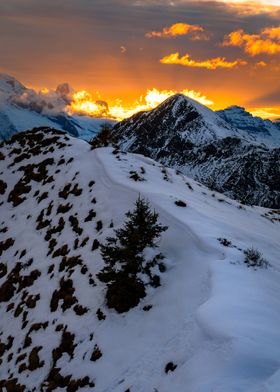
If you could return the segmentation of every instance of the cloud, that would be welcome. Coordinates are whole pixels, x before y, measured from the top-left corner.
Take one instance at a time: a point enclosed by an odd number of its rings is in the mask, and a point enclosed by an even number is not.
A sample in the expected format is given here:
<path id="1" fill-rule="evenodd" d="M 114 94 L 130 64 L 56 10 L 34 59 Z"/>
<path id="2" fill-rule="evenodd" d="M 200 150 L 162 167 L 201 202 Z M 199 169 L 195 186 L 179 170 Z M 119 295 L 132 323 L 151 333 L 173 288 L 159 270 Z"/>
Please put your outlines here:
<path id="1" fill-rule="evenodd" d="M 254 67 L 257 68 L 263 68 L 267 66 L 267 63 L 264 61 L 260 61 L 256 63 Z"/>
<path id="2" fill-rule="evenodd" d="M 279 16 L 279 12 L 280 0 L 216 0 L 217 3 L 225 3 L 227 7 L 228 7 L 236 11 L 237 14 L 243 16 L 249 16 L 265 14 L 272 16 L 277 17 Z"/>
<path id="3" fill-rule="evenodd" d="M 266 94 L 262 94 L 262 95 L 251 100 L 246 103 L 248 105 L 253 106 L 268 107 L 277 106 L 279 109 L 280 110 L 279 106 L 280 104 L 280 88 L 277 89 L 272 91 Z"/>
<path id="4" fill-rule="evenodd" d="M 204 32 L 204 28 L 198 25 L 194 25 L 183 23 L 176 23 L 168 27 L 164 27 L 162 31 L 154 31 L 148 32 L 144 35 L 148 38 L 173 38 L 177 36 L 180 36 L 189 35 L 192 40 L 207 40 L 208 38 L 206 34 Z"/>
<path id="5" fill-rule="evenodd" d="M 251 4 L 267 6 L 280 6 L 280 0 L 213 0 L 216 2 L 221 2 L 229 4 Z M 206 2 L 210 0 L 198 0 L 201 1 L 201 2 L 204 1 Z"/>
<path id="6" fill-rule="evenodd" d="M 210 59 L 200 61 L 192 60 L 189 54 L 185 54 L 184 56 L 180 57 L 178 52 L 165 56 L 159 61 L 164 64 L 177 64 L 189 67 L 205 68 L 210 70 L 214 70 L 218 68 L 234 68 L 240 65 L 246 65 L 247 63 L 246 61 L 239 59 L 232 61 L 228 61 L 223 57 L 218 57 Z"/>
<path id="7" fill-rule="evenodd" d="M 65 108 L 69 103 L 71 99 L 72 89 L 67 83 L 64 83 L 59 85 L 55 91 L 49 91 L 48 89 L 44 89 L 38 92 L 32 89 L 25 89 L 22 94 L 14 95 L 9 98 L 11 103 L 23 108 L 32 110 L 45 115 L 55 115 L 64 111 Z"/>
<path id="8" fill-rule="evenodd" d="M 266 35 L 267 36 L 271 39 L 275 39 L 280 41 L 280 26 L 276 27 L 269 27 L 262 30 L 262 34 Z"/>
<path id="9" fill-rule="evenodd" d="M 82 90 L 76 92 L 72 95 L 70 104 L 65 109 L 66 112 L 70 114 L 76 113 L 79 114 L 86 114 L 95 117 L 106 117 L 109 115 L 109 111 L 108 102 L 101 100 L 95 100 L 92 94 L 86 90 Z"/>
<path id="10" fill-rule="evenodd" d="M 150 110 L 154 108 L 168 98 L 177 93 L 179 93 L 189 97 L 199 102 L 204 105 L 210 106 L 214 104 L 214 102 L 204 95 L 201 92 L 187 89 L 179 90 L 158 90 L 156 87 L 151 89 L 147 89 L 146 94 L 141 96 L 138 100 L 131 103 L 127 105 L 123 104 L 121 100 L 116 101 L 109 106 L 109 111 L 108 113 L 109 117 L 119 120 L 129 117 L 138 112 L 143 111 Z"/>
<path id="11" fill-rule="evenodd" d="M 223 46 L 233 46 L 242 47 L 247 54 L 254 56 L 261 54 L 275 55 L 280 53 L 280 27 L 268 27 L 263 29 L 257 34 L 248 34 L 242 29 L 234 31 L 227 35 L 224 39 Z"/>
<path id="12" fill-rule="evenodd" d="M 259 117 L 266 119 L 276 120 L 280 119 L 280 112 L 279 108 L 271 107 L 267 107 L 263 108 L 258 108 L 250 109 L 250 113 L 254 116 Z"/>
<path id="13" fill-rule="evenodd" d="M 121 53 L 125 53 L 127 51 L 126 47 L 122 46 L 120 46 L 120 49 Z"/>
<path id="14" fill-rule="evenodd" d="M 49 116 L 54 116 L 65 112 L 69 114 L 78 113 L 85 113 L 99 117 L 107 116 L 108 112 L 108 106 L 107 102 L 99 100 L 95 100 L 91 94 L 84 90 L 76 92 L 70 87 L 68 83 L 62 83 L 57 86 L 56 90 L 49 90 L 45 88 L 39 91 L 34 91 L 36 90 L 26 88 L 23 93 L 13 95 L 9 99 L 12 104 L 27 109 Z"/>
<path id="15" fill-rule="evenodd" d="M 134 97 L 142 95 L 145 89 L 154 85 L 156 80 L 158 87 L 179 90 L 186 86 L 213 96 L 216 108 L 232 104 L 241 104 L 254 96 L 280 87 L 279 73 L 280 67 L 278 56 L 266 60 L 266 56 L 247 59 L 240 48 L 232 47 L 224 48 L 217 52 L 217 45 L 222 42 L 225 34 L 242 28 L 248 33 L 255 33 L 268 26 L 280 26 L 280 12 L 277 19 L 272 13 L 260 13 L 260 8 L 252 5 L 252 9 L 257 10 L 256 15 L 247 13 L 248 3 L 239 4 L 235 3 L 236 7 L 230 6 L 231 0 L 220 2 L 216 1 L 174 0 L 81 0 L 59 0 L 59 8 L 57 0 L 40 1 L 36 0 L 11 0 L 0 2 L 0 47 L 2 72 L 13 74 L 30 87 L 40 88 L 46 85 L 50 90 L 62 80 L 68 80 L 76 90 L 100 91 L 103 97 L 121 97 L 128 101 Z M 248 62 L 266 61 L 269 66 L 250 73 L 249 66 L 232 69 L 234 75 L 230 74 L 230 70 L 219 68 L 215 71 L 208 71 L 202 68 L 163 65 L 158 61 L 164 56 L 178 51 L 181 56 L 188 52 L 193 60 L 204 60 L 219 56 L 231 60 L 244 57 Z M 151 39 L 145 38 L 145 33 L 152 30 L 159 31 L 178 22 L 185 22 L 189 24 L 202 26 L 207 34 L 211 32 L 211 41 L 192 41 L 189 35 L 179 36 L 171 39 L 157 38 Z M 121 54 L 120 45 L 127 47 L 127 53 Z M 197 77 L 197 71 L 204 72 L 203 78 Z"/>

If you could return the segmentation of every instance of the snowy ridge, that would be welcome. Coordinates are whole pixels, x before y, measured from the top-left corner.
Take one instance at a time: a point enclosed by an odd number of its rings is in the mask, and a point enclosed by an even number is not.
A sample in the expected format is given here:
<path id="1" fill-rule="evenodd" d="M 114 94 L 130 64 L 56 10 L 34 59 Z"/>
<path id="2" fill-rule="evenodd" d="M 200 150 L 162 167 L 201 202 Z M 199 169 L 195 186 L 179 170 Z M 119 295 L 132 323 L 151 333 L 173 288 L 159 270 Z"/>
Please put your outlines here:
<path id="1" fill-rule="evenodd" d="M 198 392 L 221 391 L 234 392 L 255 391 L 278 392 L 280 368 L 279 300 L 280 296 L 279 233 L 280 216 L 279 211 L 255 207 L 246 207 L 218 193 L 212 191 L 179 173 L 141 155 L 127 154 L 107 148 L 92 150 L 89 144 L 54 130 L 44 128 L 15 136 L 1 147 L 0 191 L 1 195 L 0 334 L 0 386 L 10 391 L 89 391 L 108 392 L 187 391 Z M 104 284 L 95 276 L 104 265 L 97 247 L 92 247 L 94 239 L 102 242 L 123 224 L 125 211 L 132 208 L 139 193 L 148 200 L 159 214 L 161 222 L 169 227 L 162 237 L 159 248 L 166 257 L 167 271 L 161 275 L 162 287 L 148 290 L 148 294 L 137 307 L 122 315 L 106 308 L 104 301 Z M 270 264 L 267 269 L 255 269 L 246 267 L 243 251 L 251 246 L 259 249 Z M 171 361 L 178 366 L 173 372 L 165 373 L 165 365 Z M 231 241 L 230 246 L 223 246 L 217 238 L 225 238 Z M 187 207 L 179 207 L 174 203 L 179 200 L 186 202 Z M 152 305 L 149 311 L 142 310 L 145 305 Z M 103 317 L 97 317 L 99 308 Z"/>

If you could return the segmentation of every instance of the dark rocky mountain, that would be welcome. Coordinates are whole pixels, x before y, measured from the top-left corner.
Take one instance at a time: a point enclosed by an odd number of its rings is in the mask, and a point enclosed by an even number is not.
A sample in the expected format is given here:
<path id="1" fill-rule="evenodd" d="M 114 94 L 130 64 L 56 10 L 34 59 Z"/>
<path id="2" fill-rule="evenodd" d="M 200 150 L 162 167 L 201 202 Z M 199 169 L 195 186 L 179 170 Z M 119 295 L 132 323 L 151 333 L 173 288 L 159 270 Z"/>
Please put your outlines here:
<path id="1" fill-rule="evenodd" d="M 138 113 L 129 118 L 122 121 L 115 125 L 114 129 L 116 136 L 120 135 L 122 140 L 122 145 L 125 139 L 129 145 L 132 141 L 135 146 L 138 142 L 145 146 L 145 141 L 149 142 L 146 146 L 147 150 L 165 146 L 168 141 L 173 139 L 172 144 L 176 142 L 178 136 L 180 136 L 180 141 L 185 140 L 195 144 L 204 143 L 228 136 L 246 138 L 246 133 L 235 128 L 210 109 L 187 97 L 181 94 L 176 94 L 166 100 L 156 108 L 152 110 Z M 136 141 L 132 138 L 138 137 Z M 247 139 L 250 140 L 250 135 Z"/>
<path id="2" fill-rule="evenodd" d="M 147 112 L 139 113 L 115 125 L 113 129 L 114 138 L 123 150 L 146 155 L 164 164 L 175 168 L 220 192 L 224 193 L 230 197 L 251 204 L 274 208 L 280 208 L 280 148 L 272 148 L 256 143 L 255 138 L 245 130 L 241 130 L 233 127 L 216 113 L 194 101 L 180 94 L 168 99 L 155 109 Z"/>

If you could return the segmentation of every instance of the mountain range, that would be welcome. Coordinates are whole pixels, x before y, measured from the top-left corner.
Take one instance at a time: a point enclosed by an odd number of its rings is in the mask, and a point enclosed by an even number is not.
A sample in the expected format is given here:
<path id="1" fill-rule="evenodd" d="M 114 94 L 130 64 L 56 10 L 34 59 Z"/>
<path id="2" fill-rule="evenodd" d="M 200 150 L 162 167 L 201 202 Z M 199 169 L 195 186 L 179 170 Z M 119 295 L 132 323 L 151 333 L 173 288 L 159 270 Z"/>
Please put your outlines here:
<path id="1" fill-rule="evenodd" d="M 239 392 L 248 391 L 278 392 L 280 380 L 280 347 L 279 230 L 280 218 L 279 211 L 257 207 L 245 206 L 143 155 L 128 153 L 110 147 L 93 149 L 90 144 L 60 131 L 48 128 L 38 128 L 28 132 L 17 133 L 0 146 L 0 312 L 0 389 L 9 392 L 89 391 L 108 392 L 187 391 L 198 392 L 221 391 Z M 127 211 L 132 210 L 140 194 L 159 215 L 159 221 L 168 228 L 157 244 L 164 257 L 164 268 L 159 272 L 161 284 L 158 288 L 147 286 L 147 294 L 135 308 L 121 314 L 107 307 L 105 301 L 106 284 L 99 280 L 99 273 L 105 265 L 99 248 L 124 225 Z M 191 103 L 177 96 L 176 117 Z M 202 140 L 208 144 L 215 137 L 213 128 Z M 198 112 L 183 117 L 199 124 Z M 148 258 L 152 251 L 148 246 L 143 254 Z M 224 130 L 230 132 L 221 119 Z"/>
<path id="2" fill-rule="evenodd" d="M 0 74 L 0 140 L 6 140 L 15 133 L 41 126 L 51 126 L 65 131 L 73 136 L 88 140 L 98 133 L 101 125 L 105 123 L 114 125 L 116 121 L 106 118 L 97 118 L 89 116 L 75 114 L 70 116 L 63 109 L 67 103 L 67 94 L 70 89 L 69 85 L 66 83 L 59 85 L 56 90 L 55 104 L 46 102 L 42 95 L 39 100 L 33 90 L 27 88 L 20 82 L 10 75 Z M 209 120 L 214 126 L 216 134 L 221 127 L 220 136 L 226 136 L 242 135 L 250 140 L 259 143 L 263 143 L 271 147 L 276 147 L 280 145 L 280 121 L 273 122 L 269 120 L 264 120 L 258 117 L 253 116 L 243 108 L 238 106 L 232 106 L 226 109 L 214 112 L 193 100 L 189 99 L 192 104 L 204 111 L 206 124 Z M 220 121 L 214 114 L 218 114 L 224 121 Z M 29 100 L 25 99 L 28 95 Z"/>
<path id="3" fill-rule="evenodd" d="M 40 126 L 47 126 L 62 130 L 73 136 L 89 140 L 98 133 L 102 124 L 109 123 L 113 126 L 113 137 L 123 151 L 128 151 L 145 155 L 176 169 L 215 190 L 240 201 L 245 204 L 258 205 L 271 208 L 280 208 L 280 124 L 254 117 L 242 108 L 235 106 L 216 112 L 181 94 L 177 94 L 169 98 L 153 110 L 138 113 L 118 123 L 107 119 L 97 119 L 89 116 L 69 115 L 63 109 L 67 103 L 69 88 L 67 84 L 60 85 L 56 90 L 55 95 L 50 102 L 24 86 L 14 78 L 6 75 L 0 75 L 0 138 L 7 139 L 18 132 Z"/>

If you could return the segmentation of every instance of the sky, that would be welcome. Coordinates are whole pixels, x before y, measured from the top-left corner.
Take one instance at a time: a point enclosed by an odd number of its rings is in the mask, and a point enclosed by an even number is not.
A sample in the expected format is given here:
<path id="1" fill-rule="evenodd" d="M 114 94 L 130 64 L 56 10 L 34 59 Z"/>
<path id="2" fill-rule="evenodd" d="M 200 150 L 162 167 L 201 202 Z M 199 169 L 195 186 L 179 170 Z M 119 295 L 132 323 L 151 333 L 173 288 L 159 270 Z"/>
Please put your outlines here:
<path id="1" fill-rule="evenodd" d="M 218 109 L 233 105 L 239 105 L 265 117 L 280 117 L 280 0 L 245 1 L 239 0 L 232 1 L 150 0 L 10 0 L 0 2 L 0 72 L 12 75 L 29 87 L 37 89 L 45 88 L 53 89 L 62 82 L 68 82 L 76 91 L 87 90 L 93 99 L 98 99 L 113 104 L 131 104 L 146 96 L 148 90 L 160 91 L 165 90 L 173 92 L 191 90 L 194 95 L 203 97 L 211 108 Z"/>

